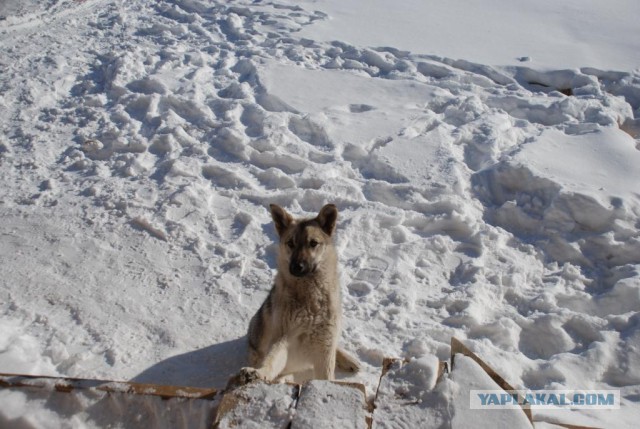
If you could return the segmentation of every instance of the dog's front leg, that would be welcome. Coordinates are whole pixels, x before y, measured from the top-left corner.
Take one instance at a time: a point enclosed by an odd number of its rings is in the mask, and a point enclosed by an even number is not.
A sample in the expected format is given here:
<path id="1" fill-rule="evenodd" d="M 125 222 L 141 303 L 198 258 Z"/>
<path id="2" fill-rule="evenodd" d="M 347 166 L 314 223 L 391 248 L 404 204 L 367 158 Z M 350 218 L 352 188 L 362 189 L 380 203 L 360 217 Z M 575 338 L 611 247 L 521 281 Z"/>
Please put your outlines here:
<path id="1" fill-rule="evenodd" d="M 271 382 L 275 380 L 285 368 L 287 362 L 288 346 L 288 342 L 285 337 L 272 345 L 265 357 L 257 366 L 257 368 L 251 367 L 244 367 L 235 375 L 230 378 L 227 384 L 227 389 L 231 389 L 251 383 L 260 380 Z"/>
<path id="2" fill-rule="evenodd" d="M 314 378 L 322 380 L 334 380 L 335 367 L 336 363 L 336 351 L 335 347 L 329 347 L 322 350 L 317 353 L 314 359 Z"/>
<path id="3" fill-rule="evenodd" d="M 286 366 L 287 362 L 289 343 L 287 338 L 283 337 L 272 345 L 257 371 L 260 377 L 268 381 L 273 381 L 280 375 Z"/>

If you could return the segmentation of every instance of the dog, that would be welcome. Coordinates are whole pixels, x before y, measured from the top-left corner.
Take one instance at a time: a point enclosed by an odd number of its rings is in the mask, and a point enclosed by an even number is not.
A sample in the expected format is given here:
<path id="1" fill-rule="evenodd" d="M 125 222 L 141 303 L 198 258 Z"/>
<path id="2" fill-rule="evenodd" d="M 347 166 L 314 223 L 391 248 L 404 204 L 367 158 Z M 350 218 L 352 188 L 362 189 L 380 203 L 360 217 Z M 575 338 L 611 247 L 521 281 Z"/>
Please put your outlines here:
<path id="1" fill-rule="evenodd" d="M 243 368 L 237 378 L 238 385 L 261 379 L 267 381 L 291 381 L 295 374 L 310 373 L 314 379 L 333 380 L 336 366 L 343 371 L 356 372 L 360 369 L 359 362 L 338 346 L 341 329 L 341 291 L 338 277 L 337 254 L 333 239 L 338 213 L 336 206 L 332 204 L 325 205 L 314 219 L 296 219 L 279 206 L 271 203 L 270 210 L 279 240 L 277 263 L 277 273 L 274 284 L 267 297 L 251 320 L 248 329 L 249 367 Z"/>

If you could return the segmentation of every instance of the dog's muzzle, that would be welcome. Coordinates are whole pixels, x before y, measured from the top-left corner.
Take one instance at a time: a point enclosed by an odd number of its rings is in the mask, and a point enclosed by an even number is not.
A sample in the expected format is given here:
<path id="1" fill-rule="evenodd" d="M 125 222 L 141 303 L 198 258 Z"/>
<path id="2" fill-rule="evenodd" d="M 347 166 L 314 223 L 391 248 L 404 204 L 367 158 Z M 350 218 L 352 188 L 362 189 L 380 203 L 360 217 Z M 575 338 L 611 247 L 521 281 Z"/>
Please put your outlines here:
<path id="1" fill-rule="evenodd" d="M 296 277 L 303 277 L 313 272 L 313 267 L 309 264 L 305 262 L 301 261 L 295 262 L 297 261 L 291 261 L 289 268 L 291 274 Z"/>

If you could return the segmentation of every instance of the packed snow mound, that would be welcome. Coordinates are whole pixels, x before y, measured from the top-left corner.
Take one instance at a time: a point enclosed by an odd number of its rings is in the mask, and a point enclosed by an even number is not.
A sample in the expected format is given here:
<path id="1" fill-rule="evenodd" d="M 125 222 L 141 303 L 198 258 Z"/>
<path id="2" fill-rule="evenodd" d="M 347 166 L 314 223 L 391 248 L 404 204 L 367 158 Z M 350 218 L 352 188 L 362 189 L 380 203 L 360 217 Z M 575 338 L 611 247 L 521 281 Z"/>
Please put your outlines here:
<path id="1" fill-rule="evenodd" d="M 473 179 L 477 193 L 487 204 L 487 219 L 492 223 L 502 227 L 527 240 L 535 240 L 551 259 L 560 262 L 568 262 L 592 269 L 605 269 L 638 263 L 640 244 L 636 223 L 640 210 L 637 185 L 640 180 L 640 153 L 633 138 L 617 128 L 610 127 L 579 134 L 570 134 L 554 129 L 545 130 L 537 137 L 519 148 L 512 156 L 475 175 Z"/>
<path id="2" fill-rule="evenodd" d="M 638 416 L 640 278 L 638 160 L 640 125 L 640 74 L 592 66 L 551 71 L 520 66 L 504 68 L 428 54 L 301 37 L 301 31 L 331 19 L 318 3 L 180 0 L 176 1 L 68 1 L 32 2 L 0 22 L 0 178 L 0 238 L 0 363 L 15 372 L 220 387 L 244 364 L 247 323 L 270 289 L 275 267 L 276 238 L 266 207 L 277 202 L 296 215 L 314 215 L 325 202 L 337 203 L 340 213 L 337 233 L 343 289 L 344 327 L 342 343 L 363 362 L 363 372 L 354 378 L 375 391 L 383 356 L 448 358 L 450 336 L 462 338 L 515 385 L 530 388 L 621 388 L 624 416 Z M 593 426 L 612 424 L 615 419 L 609 414 L 586 417 Z"/>

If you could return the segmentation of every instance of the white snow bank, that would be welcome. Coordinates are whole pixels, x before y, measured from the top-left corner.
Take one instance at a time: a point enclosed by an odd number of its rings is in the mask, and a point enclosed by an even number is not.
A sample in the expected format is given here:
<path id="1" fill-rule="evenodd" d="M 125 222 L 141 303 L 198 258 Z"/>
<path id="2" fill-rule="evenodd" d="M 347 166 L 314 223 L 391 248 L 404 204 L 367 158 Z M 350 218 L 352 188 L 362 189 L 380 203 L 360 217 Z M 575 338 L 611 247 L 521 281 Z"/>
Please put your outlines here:
<path id="1" fill-rule="evenodd" d="M 0 372 L 7 373 L 16 373 L 36 375 L 37 374 L 56 374 L 55 364 L 53 365 L 50 358 L 44 355 L 44 351 L 38 338 L 28 332 L 29 328 L 27 322 L 18 318 L 9 318 L 5 316 L 0 318 Z M 64 354 L 63 348 L 58 348 L 58 352 Z M 55 356 L 54 359 L 59 358 L 59 356 Z"/>
<path id="2" fill-rule="evenodd" d="M 614 126 L 579 134 L 566 134 L 558 130 L 546 130 L 505 161 L 477 174 L 475 180 L 477 192 L 489 201 L 488 219 L 517 235 L 545 240 L 541 245 L 554 260 L 575 263 L 585 266 L 607 268 L 636 262 L 640 249 L 640 238 L 635 226 L 640 207 L 637 185 L 640 181 L 640 153 L 635 146 L 635 140 Z"/>
<path id="3" fill-rule="evenodd" d="M 419 54 L 428 54 L 492 65 L 514 65 L 524 61 L 533 67 L 550 69 L 573 68 L 588 66 L 605 69 L 631 71 L 640 67 L 637 53 L 640 49 L 640 29 L 627 17 L 640 15 L 640 5 L 634 0 L 616 1 L 615 6 L 603 0 L 573 0 L 560 2 L 549 0 L 531 2 L 503 0 L 454 2 L 445 2 L 433 0 L 406 0 L 399 4 L 392 4 L 386 0 L 306 0 L 301 5 L 319 9 L 327 14 L 328 18 L 305 28 L 301 33 L 303 37 L 323 41 L 343 41 L 360 46 L 379 47 L 390 47 Z"/>
<path id="4" fill-rule="evenodd" d="M 614 127 L 609 127 L 577 135 L 565 134 L 557 130 L 546 130 L 534 141 L 523 146 L 522 150 L 513 157 L 514 164 L 527 165 L 534 175 L 562 184 L 565 192 L 578 193 L 593 197 L 602 207 L 617 207 L 635 203 L 640 195 L 640 190 L 637 185 L 640 181 L 640 153 L 633 138 L 624 132 Z"/>

